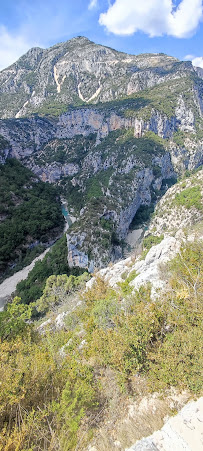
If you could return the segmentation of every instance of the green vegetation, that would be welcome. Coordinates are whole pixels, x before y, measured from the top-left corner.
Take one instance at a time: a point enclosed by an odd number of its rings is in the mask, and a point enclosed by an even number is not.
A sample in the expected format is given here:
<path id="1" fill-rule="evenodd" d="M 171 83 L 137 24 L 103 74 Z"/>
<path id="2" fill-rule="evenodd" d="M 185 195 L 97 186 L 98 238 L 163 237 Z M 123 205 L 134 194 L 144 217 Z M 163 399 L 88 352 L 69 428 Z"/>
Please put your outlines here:
<path id="1" fill-rule="evenodd" d="M 38 251 L 41 251 L 40 243 L 46 244 L 50 240 L 56 238 L 63 228 L 63 218 L 56 188 L 48 184 L 41 182 L 31 171 L 24 167 L 16 160 L 10 158 L 5 165 L 0 165 L 0 177 L 1 181 L 0 188 L 0 213 L 1 217 L 0 230 L 0 272 L 2 273 L 8 269 L 11 264 L 19 264 L 23 265 L 25 258 L 30 254 L 34 247 L 38 245 Z"/>
<path id="2" fill-rule="evenodd" d="M 179 130 L 173 134 L 173 139 L 176 144 L 180 147 L 184 147 L 184 144 L 186 136 L 185 133 L 180 130 Z"/>
<path id="3" fill-rule="evenodd" d="M 48 102 L 44 102 L 43 106 L 38 107 L 40 108 L 35 109 L 34 114 L 42 116 L 50 116 L 55 117 L 59 116 L 64 113 L 67 112 L 68 108 L 68 105 L 61 102 L 54 101 L 50 100 L 46 101 Z"/>
<path id="4" fill-rule="evenodd" d="M 101 171 L 97 174 L 95 176 L 91 177 L 87 180 L 87 195 L 86 193 L 87 199 L 91 199 L 93 197 L 98 198 L 102 196 L 103 195 L 102 186 L 104 190 L 105 189 L 108 188 L 109 184 L 110 177 L 112 176 L 113 172 L 113 168 L 109 168 L 109 169 Z"/>
<path id="5" fill-rule="evenodd" d="M 175 110 L 177 105 L 177 101 L 178 97 L 184 93 L 184 100 L 187 106 L 192 108 L 196 112 L 197 109 L 193 99 L 192 89 L 193 85 L 193 79 L 189 76 L 187 77 L 179 78 L 175 80 L 171 80 L 157 85 L 152 88 L 144 90 L 130 96 L 134 100 L 136 106 L 136 101 L 140 102 L 139 107 L 139 113 L 137 113 L 133 106 L 130 105 L 130 98 L 128 101 L 130 106 L 125 108 L 124 113 L 125 117 L 132 117 L 139 114 L 139 116 L 145 120 L 149 120 L 151 115 L 152 108 L 161 112 L 165 114 L 169 119 L 175 115 Z M 199 115 L 197 113 L 197 118 Z"/>
<path id="6" fill-rule="evenodd" d="M 76 268 L 70 269 L 67 262 L 67 249 L 66 234 L 61 239 L 56 242 L 45 256 L 42 261 L 36 262 L 34 268 L 30 272 L 26 280 L 24 280 L 18 283 L 16 291 L 17 294 L 21 299 L 23 303 L 29 303 L 34 301 L 39 298 L 42 294 L 46 283 L 46 279 L 53 274 L 57 275 L 62 274 L 79 274 L 83 272 L 83 270 Z"/>
<path id="7" fill-rule="evenodd" d="M 110 133 L 107 137 L 103 139 L 101 143 L 97 146 L 97 150 L 102 152 L 102 157 L 103 161 L 108 157 L 113 156 L 116 158 L 118 167 L 122 166 L 123 160 L 123 155 L 125 155 L 125 159 L 129 156 L 133 155 L 138 163 L 143 163 L 145 167 L 151 163 L 152 159 L 152 155 L 161 155 L 165 153 L 166 141 L 151 132 L 146 133 L 142 138 L 135 138 L 131 129 L 126 131 L 120 130 L 115 131 Z"/>
<path id="8" fill-rule="evenodd" d="M 202 198 L 200 186 L 195 186 L 187 188 L 179 193 L 177 193 L 175 197 L 175 201 L 176 205 L 181 206 L 183 206 L 189 209 L 192 207 L 194 207 L 199 210 L 202 210 L 203 208 L 202 202 Z"/>
<path id="9" fill-rule="evenodd" d="M 88 179 L 87 184 L 87 199 L 91 199 L 92 197 L 97 198 L 101 197 L 103 195 L 101 186 L 97 177 L 98 176 L 93 176 L 95 177 L 91 177 L 91 179 Z"/>
<path id="10" fill-rule="evenodd" d="M 67 140 L 62 140 L 56 139 L 58 140 L 51 140 L 41 148 L 40 152 L 33 156 L 34 157 L 34 161 L 38 166 L 42 166 L 56 162 L 63 164 L 65 163 L 70 156 L 66 155 L 70 153 L 70 148 L 75 148 L 76 144 L 71 141 L 70 146 L 68 146 Z"/>
<path id="11" fill-rule="evenodd" d="M 177 257 L 168 264 L 164 271 L 168 276 L 168 290 L 155 301 L 151 300 L 149 287 L 142 288 L 137 292 L 132 292 L 131 281 L 137 276 L 133 270 L 116 291 L 106 285 L 102 279 L 98 278 L 91 288 L 80 297 L 79 288 L 84 283 L 86 275 L 77 278 L 65 275 L 49 277 L 40 300 L 28 306 L 21 303 L 19 298 L 15 298 L 5 311 L 0 313 L 0 334 L 1 344 L 0 367 L 1 388 L 0 397 L 0 447 L 5 450 L 14 449 L 76 450 L 79 443 L 82 450 L 86 449 L 90 440 L 100 426 L 103 417 L 108 414 L 112 401 L 112 389 L 116 391 L 120 403 L 132 396 L 140 395 L 140 380 L 144 381 L 142 396 L 146 395 L 151 391 L 161 391 L 163 397 L 167 395 L 168 389 L 175 386 L 178 391 L 189 390 L 191 394 L 201 395 L 203 389 L 202 378 L 203 360 L 202 351 L 202 319 L 203 247 L 201 242 L 193 242 L 183 247 Z M 64 307 L 72 301 L 76 295 L 75 309 L 71 308 L 63 330 L 57 331 L 51 323 L 50 329 L 40 335 L 37 329 L 39 322 L 29 321 L 36 309 L 45 311 L 49 308 L 54 309 L 62 303 Z M 92 418 L 102 418 L 92 425 Z M 110 396 L 105 388 L 110 383 Z M 102 383 L 102 373 L 107 375 Z M 78 298 L 83 301 L 78 305 Z"/>
<path id="12" fill-rule="evenodd" d="M 8 141 L 1 135 L 0 136 L 0 151 L 5 149 L 6 148 L 10 146 Z"/>
<path id="13" fill-rule="evenodd" d="M 162 173 L 161 168 L 159 165 L 154 165 L 153 168 L 153 174 L 155 178 L 157 178 L 161 177 Z"/>
<path id="14" fill-rule="evenodd" d="M 47 280 L 41 296 L 36 303 L 37 311 L 43 314 L 59 305 L 64 303 L 71 294 L 77 291 L 82 288 L 85 288 L 85 282 L 87 282 L 90 277 L 87 272 L 83 272 L 83 274 L 79 276 L 70 275 L 68 278 L 66 274 L 58 275 L 51 275 Z"/>
<path id="15" fill-rule="evenodd" d="M 33 71 L 29 71 L 26 75 L 25 77 L 25 81 L 28 85 L 29 87 L 34 88 L 34 87 L 38 82 L 38 77 L 37 73 Z"/>
<path id="16" fill-rule="evenodd" d="M 162 235 L 160 236 L 151 235 L 147 236 L 147 237 L 143 239 L 143 246 L 144 250 L 149 251 L 153 245 L 157 245 L 157 244 L 161 243 L 162 239 L 163 241 L 164 236 Z"/>
<path id="17" fill-rule="evenodd" d="M 141 205 L 137 211 L 131 223 L 130 228 L 131 229 L 135 229 L 140 227 L 138 226 L 140 226 L 144 225 L 142 224 L 148 222 L 154 210 L 154 205 L 150 204 L 151 205 Z"/>
<path id="18" fill-rule="evenodd" d="M 90 256 L 96 245 L 105 265 L 108 261 L 112 246 L 121 245 L 115 232 L 116 224 L 114 224 L 111 232 L 102 230 L 100 219 L 103 215 L 105 211 L 115 211 L 119 212 L 129 206 L 129 203 L 134 201 L 137 189 L 137 185 L 141 183 L 137 172 L 149 166 L 153 166 L 154 175 L 156 178 L 161 176 L 161 167 L 152 163 L 154 157 L 163 155 L 166 150 L 167 142 L 152 132 L 148 132 L 141 138 L 135 138 L 133 129 L 127 130 L 117 130 L 110 133 L 95 147 L 95 136 L 93 135 L 91 140 L 87 141 L 87 146 L 84 145 L 84 138 L 80 136 L 72 142 L 73 146 L 77 145 L 80 157 L 80 162 L 76 160 L 78 165 L 78 173 L 74 180 L 74 187 L 72 183 L 72 177 L 67 177 L 60 181 L 60 189 L 62 194 L 67 200 L 69 208 L 74 208 L 75 212 L 79 213 L 82 208 L 84 208 L 81 220 L 77 221 L 72 227 L 71 234 L 81 233 L 81 229 L 85 232 L 85 236 L 83 244 L 83 250 Z M 152 204 L 150 207 L 145 207 L 148 212 L 145 216 L 146 220 L 149 219 L 154 207 Z M 67 162 L 74 161 L 73 150 L 71 150 L 67 153 Z M 95 173 L 95 164 L 91 165 L 91 160 L 96 162 L 103 167 Z M 152 193 L 152 201 L 154 204 L 160 192 Z M 64 139 L 60 144 L 66 148 L 67 144 Z M 50 155 L 53 155 L 53 147 L 50 151 Z M 86 168 L 86 160 L 88 163 L 88 171 Z M 82 152 L 84 147 L 87 153 Z"/>

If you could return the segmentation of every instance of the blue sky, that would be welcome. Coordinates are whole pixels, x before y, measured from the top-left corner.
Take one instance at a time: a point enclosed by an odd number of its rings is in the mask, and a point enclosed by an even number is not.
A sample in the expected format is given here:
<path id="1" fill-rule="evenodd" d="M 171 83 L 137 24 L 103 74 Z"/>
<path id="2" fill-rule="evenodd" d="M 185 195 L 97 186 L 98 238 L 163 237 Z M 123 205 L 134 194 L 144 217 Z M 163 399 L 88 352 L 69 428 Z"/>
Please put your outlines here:
<path id="1" fill-rule="evenodd" d="M 163 52 L 177 57 L 181 59 L 193 59 L 195 64 L 203 67 L 203 45 L 202 0 L 59 0 L 33 0 L 6 0 L 1 0 L 0 33 L 0 69 L 6 67 L 15 61 L 30 48 L 34 46 L 47 47 L 79 35 L 85 36 L 97 43 L 103 44 L 128 53 L 138 54 L 148 52 Z"/>

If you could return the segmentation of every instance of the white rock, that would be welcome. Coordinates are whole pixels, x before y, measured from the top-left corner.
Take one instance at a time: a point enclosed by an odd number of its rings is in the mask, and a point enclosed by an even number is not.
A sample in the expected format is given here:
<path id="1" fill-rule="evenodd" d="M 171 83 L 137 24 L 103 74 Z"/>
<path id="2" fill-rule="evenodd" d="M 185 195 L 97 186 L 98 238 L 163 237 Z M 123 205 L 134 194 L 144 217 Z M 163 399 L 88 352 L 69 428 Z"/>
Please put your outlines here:
<path id="1" fill-rule="evenodd" d="M 188 403 L 176 416 L 169 419 L 160 431 L 155 432 L 150 436 L 139 441 L 126 451 L 203 451 L 203 396 L 199 400 Z"/>

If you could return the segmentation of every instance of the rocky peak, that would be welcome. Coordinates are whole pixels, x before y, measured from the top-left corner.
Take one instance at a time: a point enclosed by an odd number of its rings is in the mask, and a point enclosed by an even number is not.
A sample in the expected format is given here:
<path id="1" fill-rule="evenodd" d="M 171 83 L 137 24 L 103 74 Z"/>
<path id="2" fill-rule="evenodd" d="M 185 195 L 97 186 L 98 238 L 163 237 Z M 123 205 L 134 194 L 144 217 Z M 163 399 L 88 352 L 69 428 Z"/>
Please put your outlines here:
<path id="1" fill-rule="evenodd" d="M 68 41 L 57 44 L 47 49 L 32 48 L 14 64 L 0 73 L 0 93 L 2 97 L 0 112 L 1 118 L 27 116 L 33 113 L 47 114 L 56 104 L 60 112 L 67 110 L 69 104 L 76 105 L 103 102 L 120 99 L 124 97 L 157 85 L 166 81 L 189 76 L 194 70 L 190 62 L 180 62 L 175 58 L 162 54 L 150 54 L 132 55 L 123 53 L 102 45 L 96 44 L 85 37 L 79 36 Z"/>

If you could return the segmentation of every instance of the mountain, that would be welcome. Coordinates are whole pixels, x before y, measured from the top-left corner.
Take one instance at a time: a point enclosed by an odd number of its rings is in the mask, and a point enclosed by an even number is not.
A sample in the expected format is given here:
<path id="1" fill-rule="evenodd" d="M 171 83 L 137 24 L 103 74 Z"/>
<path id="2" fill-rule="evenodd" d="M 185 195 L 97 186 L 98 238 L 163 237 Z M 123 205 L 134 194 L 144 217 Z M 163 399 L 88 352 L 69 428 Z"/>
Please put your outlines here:
<path id="1" fill-rule="evenodd" d="M 32 49 L 12 66 L 1 72 L 0 165 L 0 273 L 1 279 L 33 260 L 32 264 L 8 278 L 0 286 L 0 304 L 8 301 L 0 315 L 0 382 L 0 449 L 97 451 L 107 450 L 175 448 L 188 446 L 195 451 L 198 445 L 194 440 L 194 431 L 199 441 L 201 401 L 181 411 L 177 418 L 164 424 L 168 415 L 175 415 L 190 399 L 202 395 L 202 376 L 203 204 L 203 97 L 202 70 L 163 54 L 127 55 L 94 43 L 80 37 L 45 50 Z M 66 220 L 64 235 L 59 239 L 64 223 L 62 212 Z M 40 247 L 43 252 L 35 262 Z"/>
<path id="2" fill-rule="evenodd" d="M 18 159 L 44 181 L 56 184 L 68 206 L 77 220 L 68 232 L 68 261 L 70 266 L 79 266 L 91 270 L 95 267 L 100 267 L 123 256 L 123 244 L 134 216 L 141 205 L 153 206 L 166 187 L 186 170 L 192 170 L 203 163 L 203 103 L 202 98 L 203 82 L 190 62 L 181 62 L 174 58 L 163 54 L 128 55 L 94 43 L 83 37 L 78 37 L 45 50 L 37 48 L 30 50 L 14 64 L 0 73 L 1 84 L 0 155 L 2 163 L 10 156 Z"/>
<path id="3" fill-rule="evenodd" d="M 0 315 L 1 359 L 0 373 L 1 379 L 1 404 L 0 427 L 3 432 L 1 440 L 2 448 L 13 447 L 18 443 L 21 449 L 74 450 L 94 451 L 107 450 L 117 451 L 122 450 L 171 449 L 184 449 L 186 443 L 189 451 L 195 451 L 201 442 L 202 398 L 196 403 L 187 405 L 174 417 L 185 404 L 202 394 L 202 308 L 203 270 L 202 188 L 203 169 L 185 177 L 167 191 L 156 205 L 155 214 L 150 222 L 143 241 L 143 252 L 136 259 L 134 255 L 104 268 L 91 277 L 86 272 L 78 277 L 54 273 L 46 280 L 41 295 L 33 303 L 33 295 L 42 275 L 47 274 L 46 264 L 52 260 L 52 270 L 59 259 L 64 269 L 62 241 L 57 251 L 52 249 L 41 264 L 33 269 L 24 284 L 19 284 L 17 293 L 22 299 L 16 297 Z M 16 429 L 16 415 L 19 421 Z"/>
<path id="4" fill-rule="evenodd" d="M 176 59 L 163 54 L 144 54 L 136 56 L 122 53 L 101 45 L 96 44 L 83 37 L 78 37 L 64 43 L 58 44 L 48 49 L 34 48 L 30 50 L 15 63 L 0 73 L 0 88 L 1 100 L 0 117 L 4 118 L 15 117 L 22 117 L 32 113 L 46 113 L 55 114 L 66 110 L 68 105 L 76 105 L 111 101 L 146 89 L 167 81 L 188 76 L 194 72 L 191 62 L 180 62 Z"/>

